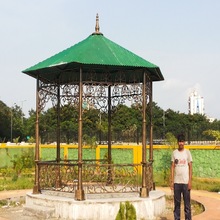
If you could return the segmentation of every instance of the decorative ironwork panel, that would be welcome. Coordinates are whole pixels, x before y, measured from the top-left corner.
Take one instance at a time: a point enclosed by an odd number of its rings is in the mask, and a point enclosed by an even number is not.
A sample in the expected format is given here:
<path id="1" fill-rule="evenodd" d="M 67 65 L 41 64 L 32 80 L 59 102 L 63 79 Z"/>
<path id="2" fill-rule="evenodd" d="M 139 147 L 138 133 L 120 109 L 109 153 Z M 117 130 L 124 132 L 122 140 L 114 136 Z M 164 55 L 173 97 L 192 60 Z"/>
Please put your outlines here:
<path id="1" fill-rule="evenodd" d="M 152 91 L 151 84 L 151 80 L 149 76 L 149 74 L 145 73 L 146 75 L 146 85 L 145 89 L 146 99 L 146 103 L 147 105 L 150 101 L 150 98 L 149 98 L 151 95 Z"/>
<path id="2" fill-rule="evenodd" d="M 83 167 L 83 183 L 86 184 L 84 187 L 85 192 L 89 194 L 98 193 L 119 193 L 134 192 L 138 192 L 140 184 L 139 186 L 138 166 L 140 166 L 141 165 L 127 164 L 121 165 L 115 164 L 96 164 L 92 165 L 84 164 Z"/>
<path id="3" fill-rule="evenodd" d="M 140 164 L 105 164 L 106 161 L 88 160 L 83 161 L 83 173 L 82 171 L 83 187 L 87 194 L 104 193 L 120 193 L 135 192 L 139 192 L 141 184 L 141 180 L 139 171 L 142 165 Z M 41 191 L 42 190 L 48 190 L 64 192 L 73 192 L 77 188 L 78 180 L 78 166 L 77 161 L 63 161 L 59 163 L 53 161 L 51 162 L 38 162 L 40 172 L 39 181 Z M 151 188 L 153 184 L 151 179 L 152 177 L 152 165 L 153 164 L 149 163 L 146 170 L 147 176 L 148 187 Z"/>
<path id="4" fill-rule="evenodd" d="M 57 85 L 53 84 L 48 84 L 44 83 L 41 81 L 39 81 L 39 92 L 38 90 L 39 101 L 38 106 L 39 104 L 39 110 L 42 111 L 45 107 L 49 100 L 51 100 L 53 105 L 55 105 L 57 102 L 57 89 L 58 89 Z"/>
<path id="5" fill-rule="evenodd" d="M 78 85 L 66 84 L 67 85 L 62 85 L 61 88 L 62 92 L 61 90 L 61 102 L 63 105 L 68 104 L 78 105 L 79 101 L 79 87 Z"/>
<path id="6" fill-rule="evenodd" d="M 90 106 L 93 108 L 102 109 L 104 109 L 104 112 L 107 108 L 107 99 L 108 101 L 107 92 L 107 86 L 102 84 L 93 84 L 89 83 L 91 84 L 84 84 L 83 87 L 83 102 L 85 102 Z"/>
<path id="7" fill-rule="evenodd" d="M 116 84 L 113 86 L 112 87 L 112 105 L 115 106 L 119 104 L 125 104 L 127 99 L 127 101 L 133 101 L 137 104 L 142 102 L 142 88 L 141 84 L 137 83 L 139 84 L 133 84 L 129 85 L 123 84 Z"/>
<path id="8" fill-rule="evenodd" d="M 115 81 L 120 82 L 115 84 L 113 79 L 112 83 L 108 82 L 110 75 L 111 76 L 109 72 L 102 74 L 97 73 L 93 70 L 89 71 L 91 72 L 85 73 L 84 72 L 86 81 L 83 81 L 83 102 L 85 102 L 92 107 L 106 111 L 108 106 L 108 93 L 107 95 L 108 86 L 112 86 L 112 91 L 111 95 L 112 101 L 112 106 L 115 106 L 119 104 L 126 104 L 127 102 L 131 102 L 137 104 L 142 104 L 142 84 L 140 79 L 140 75 L 130 74 L 131 79 L 130 79 L 132 83 L 125 83 L 127 75 L 123 72 L 118 72 L 115 76 Z M 40 81 L 39 92 L 39 106 L 40 110 L 43 110 L 48 102 L 51 101 L 53 106 L 56 106 L 58 102 L 58 98 L 61 100 L 61 105 L 69 104 L 78 105 L 79 101 L 79 84 L 64 84 L 64 85 L 45 83 Z M 152 91 L 151 84 L 151 80 L 148 74 L 146 72 L 146 95 L 147 103 L 149 100 L 149 96 Z M 61 91 L 60 97 L 58 97 L 58 91 L 59 87 Z"/>
<path id="9" fill-rule="evenodd" d="M 58 191 L 73 192 L 77 184 L 78 174 L 78 167 L 76 163 L 75 164 L 68 162 L 63 163 L 49 162 L 40 162 L 38 163 L 40 171 L 39 181 L 41 190 L 53 190 Z"/>

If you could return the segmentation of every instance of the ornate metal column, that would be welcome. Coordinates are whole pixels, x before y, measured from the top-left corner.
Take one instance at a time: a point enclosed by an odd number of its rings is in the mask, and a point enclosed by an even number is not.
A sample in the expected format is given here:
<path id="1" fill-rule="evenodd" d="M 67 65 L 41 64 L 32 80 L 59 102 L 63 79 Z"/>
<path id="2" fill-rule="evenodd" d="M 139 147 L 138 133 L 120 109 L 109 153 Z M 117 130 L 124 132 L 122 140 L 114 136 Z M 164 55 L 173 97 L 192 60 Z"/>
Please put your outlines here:
<path id="1" fill-rule="evenodd" d="M 150 83 L 149 94 L 149 108 L 150 116 L 149 114 L 150 122 L 149 120 L 150 126 L 150 139 L 149 156 L 149 162 L 151 163 L 151 167 L 150 165 L 149 169 L 151 177 L 150 182 L 148 184 L 148 188 L 150 191 L 153 187 L 153 190 L 155 190 L 155 184 L 153 180 L 153 114 L 152 110 L 153 98 L 153 85 L 152 81 L 148 82 Z"/>
<path id="2" fill-rule="evenodd" d="M 108 175 L 107 184 L 111 184 L 112 180 L 112 176 L 111 165 L 112 161 L 111 148 L 111 137 L 112 139 L 111 134 L 112 136 L 111 129 L 111 107 L 112 109 L 111 102 L 111 87 L 109 84 L 108 89 L 108 165 L 109 163 L 108 170 Z"/>
<path id="3" fill-rule="evenodd" d="M 150 82 L 149 95 L 149 114 L 150 122 L 149 120 L 150 126 L 150 141 L 149 156 L 149 161 L 152 162 L 153 162 L 153 128 L 152 113 L 152 81 Z"/>
<path id="4" fill-rule="evenodd" d="M 56 160 L 58 164 L 60 161 L 60 87 L 58 84 L 57 89 L 57 132 L 56 130 L 57 134 L 57 151 Z"/>
<path id="5" fill-rule="evenodd" d="M 148 197 L 149 193 L 147 188 L 146 177 L 146 101 L 147 103 L 146 96 L 146 74 L 144 71 L 143 76 L 142 94 L 143 99 L 142 102 L 142 187 L 140 190 L 140 197 Z"/>
<path id="6" fill-rule="evenodd" d="M 78 180 L 77 189 L 75 192 L 75 199 L 78 200 L 85 200 L 85 196 L 82 184 L 82 148 L 82 95 L 83 91 L 82 74 L 82 67 L 80 67 L 80 71 L 79 91 L 79 110 L 78 127 Z"/>
<path id="7" fill-rule="evenodd" d="M 57 107 L 56 105 L 57 111 L 57 122 L 56 135 L 57 140 L 56 155 L 56 162 L 59 163 L 60 163 L 61 158 L 60 157 L 60 86 L 58 83 L 57 88 Z M 61 185 L 60 171 L 60 167 L 58 166 L 57 165 L 56 174 L 57 178 L 56 179 L 56 186 L 58 189 Z"/>
<path id="8" fill-rule="evenodd" d="M 39 160 L 39 120 L 40 104 L 39 89 L 40 91 L 39 82 L 39 76 L 36 81 L 37 82 L 36 85 L 36 116 L 35 133 L 36 144 L 35 147 L 35 178 L 33 190 L 33 194 L 37 194 L 40 193 L 39 178 L 39 168 L 38 164 Z"/>

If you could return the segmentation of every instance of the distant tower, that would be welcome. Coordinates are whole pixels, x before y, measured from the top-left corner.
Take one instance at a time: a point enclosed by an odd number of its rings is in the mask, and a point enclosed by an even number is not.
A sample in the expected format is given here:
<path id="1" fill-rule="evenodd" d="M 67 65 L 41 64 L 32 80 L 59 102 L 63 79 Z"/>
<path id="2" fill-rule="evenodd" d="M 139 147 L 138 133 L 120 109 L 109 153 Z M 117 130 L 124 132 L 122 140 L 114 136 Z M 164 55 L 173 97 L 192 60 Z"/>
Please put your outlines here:
<path id="1" fill-rule="evenodd" d="M 192 92 L 189 98 L 188 105 L 189 103 L 189 114 L 193 115 L 194 114 L 202 114 L 203 116 L 204 112 L 204 100 L 202 96 L 201 98 L 200 94 L 199 96 L 195 90 L 194 92 Z"/>

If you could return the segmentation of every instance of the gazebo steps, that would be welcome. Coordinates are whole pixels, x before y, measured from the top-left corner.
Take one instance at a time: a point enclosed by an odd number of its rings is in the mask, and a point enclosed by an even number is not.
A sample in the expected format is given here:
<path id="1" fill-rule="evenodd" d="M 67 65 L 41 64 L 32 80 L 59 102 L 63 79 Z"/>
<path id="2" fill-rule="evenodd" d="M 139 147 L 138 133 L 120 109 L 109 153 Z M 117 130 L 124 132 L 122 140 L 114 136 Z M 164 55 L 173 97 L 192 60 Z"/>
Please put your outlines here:
<path id="1" fill-rule="evenodd" d="M 158 219 L 165 210 L 165 194 L 161 191 L 151 191 L 149 198 L 141 198 L 137 195 L 131 196 L 124 194 L 123 197 L 112 197 L 108 195 L 106 199 L 104 195 L 91 198 L 86 197 L 86 200 L 81 201 L 77 201 L 73 198 L 69 197 L 65 197 L 57 194 L 53 195 L 37 194 L 27 193 L 26 198 L 25 215 L 34 215 L 43 219 L 57 219 L 68 220 L 72 219 L 83 220 L 115 220 L 115 219 L 120 207 L 120 203 L 128 201 L 135 207 L 138 220 L 146 220 L 144 219 L 153 220 Z"/>
<path id="2" fill-rule="evenodd" d="M 23 214 L 29 216 L 35 216 L 40 218 L 41 219 L 49 219 L 54 216 L 55 210 L 55 208 L 53 207 L 46 207 L 42 205 L 39 205 L 34 204 L 30 205 L 25 205 L 23 210 Z"/>

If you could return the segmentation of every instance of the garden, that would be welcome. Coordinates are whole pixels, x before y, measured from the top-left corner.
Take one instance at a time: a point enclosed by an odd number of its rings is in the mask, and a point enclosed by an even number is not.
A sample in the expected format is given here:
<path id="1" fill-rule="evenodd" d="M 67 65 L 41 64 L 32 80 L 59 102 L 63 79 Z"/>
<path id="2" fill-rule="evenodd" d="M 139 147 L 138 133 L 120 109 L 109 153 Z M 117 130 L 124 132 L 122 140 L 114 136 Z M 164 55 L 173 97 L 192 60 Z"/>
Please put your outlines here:
<path id="1" fill-rule="evenodd" d="M 0 168 L 0 191 L 5 190 L 25 189 L 29 189 L 33 188 L 35 167 L 34 160 L 34 147 L 28 148 L 0 148 L 0 159 L 1 163 Z M 170 150 L 165 151 L 161 150 L 155 150 L 154 157 L 155 155 L 154 166 L 154 181 L 156 186 L 161 186 L 165 187 L 169 186 L 170 151 Z M 206 190 L 214 192 L 220 192 L 220 178 L 204 176 L 193 176 L 193 189 L 202 190 Z M 132 153 L 131 149 L 113 149 L 112 152 L 113 163 L 121 164 L 121 161 L 128 163 L 132 163 L 133 159 Z M 42 160 L 55 160 L 55 149 L 51 148 L 42 149 Z M 84 159 L 95 159 L 96 157 L 95 149 L 89 148 L 84 148 L 83 151 Z M 68 157 L 72 159 L 77 159 L 77 149 L 70 148 L 68 153 Z M 100 159 L 105 159 L 106 154 L 107 150 L 102 148 L 100 155 Z M 61 155 L 63 153 L 61 150 Z"/>

